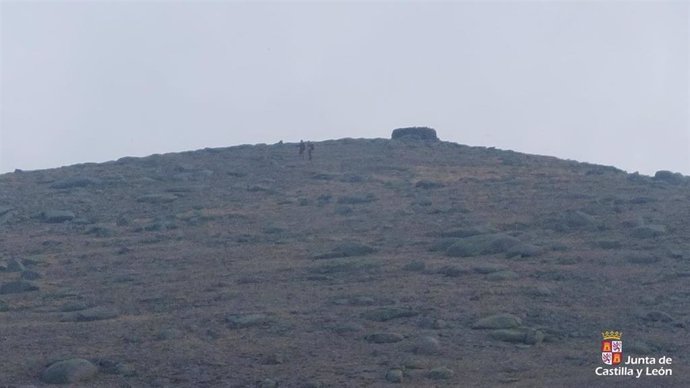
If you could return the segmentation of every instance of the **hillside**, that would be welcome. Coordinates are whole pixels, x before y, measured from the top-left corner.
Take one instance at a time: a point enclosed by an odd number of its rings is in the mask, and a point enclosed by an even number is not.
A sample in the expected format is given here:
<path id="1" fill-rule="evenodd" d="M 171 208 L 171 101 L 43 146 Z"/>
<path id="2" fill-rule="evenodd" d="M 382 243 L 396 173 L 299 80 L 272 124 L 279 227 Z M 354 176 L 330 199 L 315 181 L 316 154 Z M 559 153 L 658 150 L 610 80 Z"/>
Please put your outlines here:
<path id="1" fill-rule="evenodd" d="M 404 386 L 526 387 L 547 386 L 690 386 L 690 305 L 688 281 L 690 274 L 690 183 L 682 176 L 660 173 L 655 178 L 626 173 L 614 168 L 494 149 L 422 140 L 344 139 L 316 143 L 313 161 L 299 158 L 296 144 L 237 146 L 0 175 L 0 386 L 47 385 L 47 367 L 59 360 L 81 358 L 92 363 L 75 367 L 85 378 L 73 386 L 192 387 L 340 387 L 393 386 L 400 378 Z M 599 347 L 603 330 L 622 330 L 625 356 L 672 356 L 673 376 L 644 378 L 595 376 L 594 369 L 602 365 Z"/>

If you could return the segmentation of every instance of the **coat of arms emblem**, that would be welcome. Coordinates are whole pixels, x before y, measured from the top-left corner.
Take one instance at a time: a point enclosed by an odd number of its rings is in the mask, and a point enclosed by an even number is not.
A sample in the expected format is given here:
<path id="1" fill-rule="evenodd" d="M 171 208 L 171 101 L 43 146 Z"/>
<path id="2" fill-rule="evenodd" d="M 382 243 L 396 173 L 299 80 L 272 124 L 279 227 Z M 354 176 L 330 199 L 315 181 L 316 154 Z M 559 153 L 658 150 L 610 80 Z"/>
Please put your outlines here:
<path id="1" fill-rule="evenodd" d="M 622 347 L 622 332 L 618 331 L 604 331 L 602 334 L 603 338 L 601 345 L 602 362 L 607 365 L 617 365 L 621 363 L 623 358 Z"/>

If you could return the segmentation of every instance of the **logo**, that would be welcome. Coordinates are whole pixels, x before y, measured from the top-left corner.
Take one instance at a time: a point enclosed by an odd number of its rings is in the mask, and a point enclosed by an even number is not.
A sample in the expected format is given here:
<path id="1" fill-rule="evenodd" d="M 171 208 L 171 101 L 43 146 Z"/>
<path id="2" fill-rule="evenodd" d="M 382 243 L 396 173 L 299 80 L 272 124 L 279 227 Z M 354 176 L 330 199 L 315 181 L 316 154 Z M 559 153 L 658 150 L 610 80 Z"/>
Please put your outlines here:
<path id="1" fill-rule="evenodd" d="M 622 347 L 622 332 L 618 331 L 604 331 L 602 334 L 603 339 L 601 343 L 602 362 L 607 365 L 617 365 L 621 363 L 623 358 Z"/>

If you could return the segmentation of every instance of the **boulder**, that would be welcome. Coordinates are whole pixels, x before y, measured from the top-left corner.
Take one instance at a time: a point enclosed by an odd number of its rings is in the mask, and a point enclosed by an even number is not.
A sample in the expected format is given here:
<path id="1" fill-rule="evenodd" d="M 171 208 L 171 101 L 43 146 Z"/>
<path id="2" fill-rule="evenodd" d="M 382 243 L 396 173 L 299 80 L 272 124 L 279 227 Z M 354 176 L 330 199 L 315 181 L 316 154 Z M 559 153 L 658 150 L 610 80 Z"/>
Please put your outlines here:
<path id="1" fill-rule="evenodd" d="M 431 128 L 427 127 L 407 127 L 403 128 L 394 129 L 391 136 L 392 139 L 404 140 L 433 141 L 439 141 L 435 130 Z"/>
<path id="2" fill-rule="evenodd" d="M 497 314 L 486 317 L 479 320 L 472 325 L 472 329 L 509 329 L 519 327 L 522 323 L 520 318 L 513 315 L 505 313 L 500 313 L 502 314 Z"/>
<path id="3" fill-rule="evenodd" d="M 77 358 L 55 362 L 42 373 L 41 378 L 42 381 L 48 384 L 70 384 L 84 381 L 92 378 L 98 373 L 98 368 L 88 360 Z"/>
<path id="4" fill-rule="evenodd" d="M 446 249 L 446 255 L 452 257 L 467 257 L 492 254 L 503 253 L 507 252 L 512 248 L 520 244 L 520 240 L 514 237 L 508 235 L 497 233 L 499 234 L 478 235 L 460 239 Z"/>
<path id="5" fill-rule="evenodd" d="M 41 218 L 44 222 L 49 223 L 60 223 L 71 220 L 75 218 L 75 214 L 71 211 L 65 210 L 49 210 L 41 212 Z"/>
<path id="6" fill-rule="evenodd" d="M 685 182 L 685 178 L 682 174 L 678 173 L 674 173 L 670 171 L 665 170 L 661 170 L 656 172 L 653 178 L 656 181 L 666 182 L 667 183 L 676 185 Z"/>

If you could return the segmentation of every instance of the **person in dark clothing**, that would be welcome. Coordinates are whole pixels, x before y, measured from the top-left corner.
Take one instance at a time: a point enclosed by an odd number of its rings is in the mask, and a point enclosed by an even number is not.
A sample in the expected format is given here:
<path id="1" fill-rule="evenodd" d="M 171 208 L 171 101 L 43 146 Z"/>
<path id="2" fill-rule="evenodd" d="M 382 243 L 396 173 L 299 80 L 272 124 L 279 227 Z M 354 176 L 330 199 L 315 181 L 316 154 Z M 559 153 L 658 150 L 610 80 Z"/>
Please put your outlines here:
<path id="1" fill-rule="evenodd" d="M 299 149 L 299 155 L 303 158 L 304 158 L 305 144 L 303 140 L 300 140 Z"/>
<path id="2" fill-rule="evenodd" d="M 312 153 L 315 147 L 314 146 L 312 143 L 308 142 L 308 147 L 307 145 L 308 153 L 308 159 L 311 160 L 312 160 Z"/>

